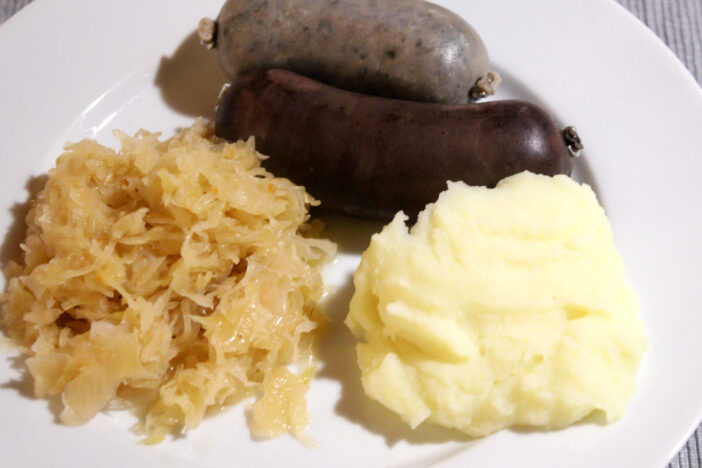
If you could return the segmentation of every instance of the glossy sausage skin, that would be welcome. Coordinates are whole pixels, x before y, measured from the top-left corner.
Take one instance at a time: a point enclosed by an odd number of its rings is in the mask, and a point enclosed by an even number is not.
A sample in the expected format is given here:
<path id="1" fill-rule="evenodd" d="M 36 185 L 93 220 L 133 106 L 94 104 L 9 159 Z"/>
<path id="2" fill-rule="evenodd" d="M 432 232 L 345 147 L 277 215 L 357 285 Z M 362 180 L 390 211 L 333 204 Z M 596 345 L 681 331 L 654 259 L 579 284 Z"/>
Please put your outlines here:
<path id="1" fill-rule="evenodd" d="M 325 209 L 359 217 L 387 220 L 400 210 L 413 215 L 435 200 L 449 180 L 461 180 L 471 185 L 493 186 L 503 178 L 526 170 L 547 175 L 569 174 L 574 163 L 562 135 L 547 113 L 535 105 L 519 101 L 497 101 L 456 106 L 395 100 L 364 95 L 334 88 L 285 70 L 271 70 L 249 74 L 223 94 L 216 116 L 215 131 L 218 136 L 231 140 L 245 139 L 254 135 L 257 151 L 270 156 L 263 165 L 276 176 L 286 177 L 301 185 L 322 202 Z"/>
<path id="2" fill-rule="evenodd" d="M 458 16 L 439 6 L 420 0 L 228 0 L 218 14 L 215 41 L 222 69 L 234 84 L 244 72 L 275 68 L 287 69 L 337 87 L 362 93 L 409 100 L 458 104 L 468 102 L 470 90 L 478 80 L 488 72 L 488 55 L 483 42 L 474 29 Z"/>

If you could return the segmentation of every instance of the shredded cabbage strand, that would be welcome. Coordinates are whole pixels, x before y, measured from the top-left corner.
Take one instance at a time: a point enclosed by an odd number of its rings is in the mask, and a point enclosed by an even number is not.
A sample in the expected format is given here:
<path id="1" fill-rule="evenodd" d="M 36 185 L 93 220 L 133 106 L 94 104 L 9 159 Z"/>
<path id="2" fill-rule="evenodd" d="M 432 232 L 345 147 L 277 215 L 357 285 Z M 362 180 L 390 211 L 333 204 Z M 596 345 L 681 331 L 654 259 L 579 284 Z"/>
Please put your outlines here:
<path id="1" fill-rule="evenodd" d="M 336 247 L 331 241 L 301 235 L 309 228 L 308 206 L 318 204 L 303 188 L 265 171 L 251 141 L 228 144 L 218 140 L 200 118 L 191 127 L 162 142 L 158 134 L 140 131 L 133 138 L 116 131 L 122 149 L 118 152 L 87 139 L 67 146 L 27 215 L 27 237 L 22 245 L 25 263 L 8 265 L 9 285 L 3 299 L 2 316 L 7 332 L 28 347 L 27 368 L 33 377 L 36 396 L 61 395 L 64 407 L 60 420 L 70 425 L 85 423 L 112 402 L 123 401 L 143 405 L 148 409 L 141 425 L 148 442 L 157 442 L 173 430 L 187 431 L 197 427 L 210 409 L 217 409 L 253 395 L 260 397 L 253 407 L 255 435 L 274 436 L 288 431 L 301 437 L 308 421 L 305 397 L 311 366 L 313 333 L 322 318 L 317 304 L 323 293 L 320 265 L 334 255 Z M 290 363 L 302 364 L 299 377 L 285 368 Z"/>

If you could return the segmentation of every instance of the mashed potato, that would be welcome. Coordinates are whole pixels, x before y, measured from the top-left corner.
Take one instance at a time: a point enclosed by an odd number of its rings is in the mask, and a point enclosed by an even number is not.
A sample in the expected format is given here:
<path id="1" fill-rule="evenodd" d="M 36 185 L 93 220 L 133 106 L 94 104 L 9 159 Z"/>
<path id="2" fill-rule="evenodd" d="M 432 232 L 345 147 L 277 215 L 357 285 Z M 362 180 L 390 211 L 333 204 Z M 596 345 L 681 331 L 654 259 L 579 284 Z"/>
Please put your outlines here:
<path id="1" fill-rule="evenodd" d="M 601 410 L 608 422 L 622 418 L 635 387 L 637 370 L 646 345 L 635 293 L 626 281 L 623 264 L 615 247 L 608 221 L 590 188 L 563 176 L 550 177 L 524 173 L 503 180 L 494 190 L 452 182 L 436 203 L 427 207 L 409 233 L 400 214 L 372 240 L 354 277 L 356 289 L 346 322 L 353 333 L 364 341 L 356 347 L 365 393 L 400 415 L 413 428 L 426 421 L 461 430 L 472 436 L 483 436 L 510 426 L 560 428 Z"/>
<path id="2" fill-rule="evenodd" d="M 331 241 L 306 237 L 309 205 L 316 203 L 302 188 L 285 179 L 275 178 L 260 166 L 261 157 L 248 142 L 226 144 L 216 139 L 201 120 L 167 141 L 160 141 L 157 134 L 140 131 L 134 138 L 118 133 L 122 146 L 120 153 L 89 140 L 72 145 L 61 155 L 28 215 L 23 264 L 10 265 L 8 293 L 3 297 L 2 319 L 8 333 L 27 346 L 29 355 L 26 361 L 37 396 L 61 395 L 64 407 L 60 417 L 67 424 L 81 424 L 115 401 L 146 404 L 143 429 L 154 443 L 173 429 L 188 430 L 197 427 L 209 410 L 219 409 L 252 395 L 261 397 L 254 405 L 250 424 L 255 435 L 274 436 L 288 431 L 300 437 L 308 422 L 305 395 L 312 369 L 310 360 L 313 332 L 322 318 L 316 305 L 322 294 L 321 264 L 336 252 Z M 285 367 L 300 362 L 304 370 L 297 376 Z"/>

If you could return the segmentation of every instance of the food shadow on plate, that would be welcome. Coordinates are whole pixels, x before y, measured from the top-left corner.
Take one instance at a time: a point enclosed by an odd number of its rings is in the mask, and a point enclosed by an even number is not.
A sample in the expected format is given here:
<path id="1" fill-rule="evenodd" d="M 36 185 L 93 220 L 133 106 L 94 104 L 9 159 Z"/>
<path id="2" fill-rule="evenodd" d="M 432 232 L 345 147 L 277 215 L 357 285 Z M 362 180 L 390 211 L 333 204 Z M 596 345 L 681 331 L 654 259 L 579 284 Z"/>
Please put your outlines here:
<path id="1" fill-rule="evenodd" d="M 213 121 L 215 116 L 215 106 L 221 89 L 227 80 L 220 69 L 216 51 L 207 49 L 201 45 L 195 30 L 185 38 L 171 55 L 162 57 L 157 70 L 154 83 L 158 88 L 164 101 L 167 106 L 178 113 L 193 117 L 202 116 Z"/>
<path id="2" fill-rule="evenodd" d="M 606 210 L 605 202 L 603 194 L 600 190 L 590 166 L 586 157 L 586 150 L 583 150 L 583 153 L 575 162 L 572 178 L 578 182 L 588 184 L 595 194 L 600 205 Z"/>
<path id="3" fill-rule="evenodd" d="M 371 221 L 358 218 L 353 218 L 325 211 L 314 206 L 310 213 L 313 220 L 317 219 L 322 221 L 324 225 L 321 235 L 325 238 L 329 239 L 337 244 L 339 254 L 354 254 L 361 255 L 369 246 L 372 235 L 380 232 L 386 223 L 379 221 Z"/>
<path id="4" fill-rule="evenodd" d="M 47 407 L 53 416 L 53 423 L 63 425 L 60 419 L 60 415 L 63 409 L 60 395 L 56 395 L 41 397 L 37 397 L 34 392 L 34 383 L 25 363 L 27 358 L 26 354 L 22 354 L 6 358 L 11 364 L 11 368 L 19 373 L 21 377 L 8 380 L 0 384 L 0 389 L 9 389 L 15 391 L 21 396 L 30 400 L 41 400 L 46 401 Z"/>
<path id="5" fill-rule="evenodd" d="M 25 202 L 15 202 L 9 210 L 12 217 L 12 222 L 7 230 L 0 249 L 0 264 L 4 268 L 11 261 L 20 261 L 22 256 L 22 251 L 20 245 L 24 238 L 26 233 L 26 217 L 31 205 L 31 200 L 35 199 L 38 194 L 44 187 L 48 178 L 47 173 L 42 175 L 30 177 L 25 184 L 25 188 L 27 191 L 27 198 Z"/>
<path id="6" fill-rule="evenodd" d="M 329 319 L 325 326 L 318 342 L 317 352 L 322 366 L 316 378 L 335 380 L 341 384 L 341 396 L 335 407 L 336 413 L 351 422 L 362 426 L 367 430 L 384 438 L 389 447 L 402 440 L 412 444 L 425 444 L 447 442 L 467 442 L 473 440 L 461 432 L 423 423 L 414 431 L 395 414 L 380 404 L 367 397 L 362 388 L 360 371 L 356 363 L 356 340 L 351 334 L 344 322 L 354 290 L 352 274 L 348 274 L 344 281 L 333 290 L 322 305 Z M 340 253 L 360 255 L 368 246 L 371 236 L 382 229 L 383 223 L 364 221 L 326 213 L 321 216 L 325 224 L 323 235 L 338 244 Z"/>
<path id="7" fill-rule="evenodd" d="M 592 426 L 605 427 L 611 424 L 607 423 L 606 413 L 601 410 L 593 410 L 590 414 L 581 420 L 571 424 L 566 427 L 559 429 L 553 429 L 525 426 L 520 426 L 509 428 L 509 431 L 518 434 L 528 435 L 529 434 L 537 434 L 541 433 L 546 434 L 555 433 L 582 426 Z"/>
<path id="8" fill-rule="evenodd" d="M 12 217 L 12 222 L 7 230 L 0 249 L 0 264 L 4 269 L 10 261 L 18 262 L 22 260 L 22 251 L 20 245 L 26 234 L 26 217 L 34 199 L 44 187 L 49 175 L 43 174 L 37 176 L 33 176 L 28 179 L 25 185 L 27 192 L 27 198 L 25 202 L 15 202 L 9 210 Z M 19 373 L 19 377 L 0 383 L 0 388 L 14 390 L 22 397 L 32 400 L 37 400 L 41 399 L 47 401 L 49 410 L 54 416 L 54 423 L 60 423 L 59 416 L 62 409 L 60 396 L 50 396 L 46 398 L 40 398 L 35 396 L 32 379 L 25 364 L 27 357 L 21 350 L 19 346 L 15 347 L 13 342 L 12 356 L 8 356 L 7 360 L 11 363 L 11 368 Z M 0 321 L 0 331 L 7 336 L 4 324 Z"/>

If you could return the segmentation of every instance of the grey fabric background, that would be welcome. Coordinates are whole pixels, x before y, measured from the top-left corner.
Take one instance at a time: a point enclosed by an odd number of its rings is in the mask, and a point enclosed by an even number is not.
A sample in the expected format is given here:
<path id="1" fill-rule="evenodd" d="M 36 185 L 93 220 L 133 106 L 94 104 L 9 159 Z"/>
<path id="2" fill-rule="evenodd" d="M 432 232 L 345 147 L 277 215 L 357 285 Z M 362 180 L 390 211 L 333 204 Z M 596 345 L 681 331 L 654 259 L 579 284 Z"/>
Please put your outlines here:
<path id="1" fill-rule="evenodd" d="M 702 0 L 616 0 L 641 20 L 670 47 L 695 77 L 698 83 L 702 84 Z M 702 468 L 701 450 L 702 444 L 702 425 L 694 434 L 683 448 L 671 461 L 668 468 Z M 31 1 L 32 0 L 0 0 L 0 24 Z M 655 424 L 651 424 L 651 430 L 655 432 Z"/>

